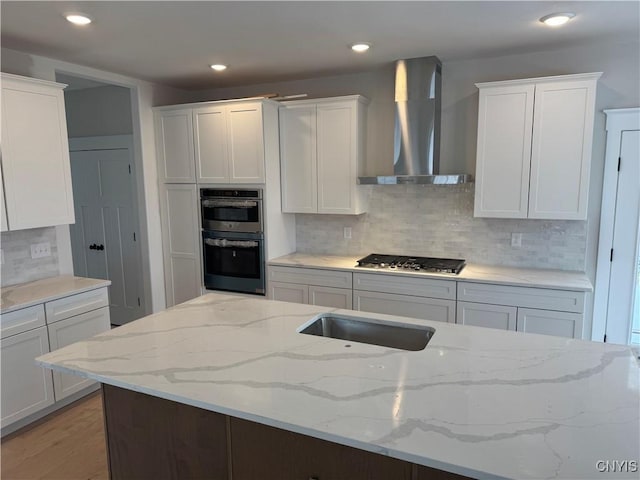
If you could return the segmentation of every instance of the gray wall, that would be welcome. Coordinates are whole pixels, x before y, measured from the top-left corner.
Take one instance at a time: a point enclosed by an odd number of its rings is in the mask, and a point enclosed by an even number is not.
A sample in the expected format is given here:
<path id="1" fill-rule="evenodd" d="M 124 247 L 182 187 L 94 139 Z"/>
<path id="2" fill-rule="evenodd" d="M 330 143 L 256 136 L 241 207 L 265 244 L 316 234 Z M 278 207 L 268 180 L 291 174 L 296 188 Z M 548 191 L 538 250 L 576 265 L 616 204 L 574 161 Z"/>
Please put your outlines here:
<path id="1" fill-rule="evenodd" d="M 4 263 L 1 269 L 1 286 L 6 286 L 58 275 L 58 254 L 56 232 L 55 227 L 40 228 L 8 232 L 3 232 L 1 236 L 1 246 L 4 257 Z M 30 245 L 49 241 L 51 248 L 51 256 L 43 258 L 31 259 Z"/>
<path id="2" fill-rule="evenodd" d="M 69 138 L 78 137 L 133 134 L 133 129 L 131 111 L 131 96 L 130 89 L 116 86 L 106 86 L 78 90 L 64 91 L 65 102 L 68 134 Z"/>

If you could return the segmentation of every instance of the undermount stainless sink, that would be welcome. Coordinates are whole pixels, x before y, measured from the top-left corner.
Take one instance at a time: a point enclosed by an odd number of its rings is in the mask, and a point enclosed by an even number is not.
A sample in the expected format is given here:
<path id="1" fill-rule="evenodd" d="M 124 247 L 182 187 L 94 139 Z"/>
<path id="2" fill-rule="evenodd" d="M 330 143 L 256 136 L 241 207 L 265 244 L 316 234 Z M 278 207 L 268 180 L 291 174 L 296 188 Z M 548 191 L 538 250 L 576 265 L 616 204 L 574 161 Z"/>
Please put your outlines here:
<path id="1" fill-rule="evenodd" d="M 432 327 L 414 325 L 390 323 L 374 320 L 338 315 L 328 313 L 320 315 L 309 324 L 300 328 L 299 333 L 369 344 L 413 351 L 423 350 L 435 332 Z"/>

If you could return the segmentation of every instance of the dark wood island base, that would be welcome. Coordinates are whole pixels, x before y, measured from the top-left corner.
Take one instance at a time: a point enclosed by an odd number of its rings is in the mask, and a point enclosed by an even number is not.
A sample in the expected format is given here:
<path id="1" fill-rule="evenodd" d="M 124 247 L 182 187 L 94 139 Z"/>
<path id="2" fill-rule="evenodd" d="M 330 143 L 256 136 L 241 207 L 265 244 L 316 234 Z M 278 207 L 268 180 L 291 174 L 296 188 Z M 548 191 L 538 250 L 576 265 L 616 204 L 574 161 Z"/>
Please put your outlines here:
<path id="1" fill-rule="evenodd" d="M 109 471 L 111 480 L 149 479 L 266 480 L 457 480 L 469 478 L 381 455 L 190 406 L 121 388 L 102 384 Z"/>

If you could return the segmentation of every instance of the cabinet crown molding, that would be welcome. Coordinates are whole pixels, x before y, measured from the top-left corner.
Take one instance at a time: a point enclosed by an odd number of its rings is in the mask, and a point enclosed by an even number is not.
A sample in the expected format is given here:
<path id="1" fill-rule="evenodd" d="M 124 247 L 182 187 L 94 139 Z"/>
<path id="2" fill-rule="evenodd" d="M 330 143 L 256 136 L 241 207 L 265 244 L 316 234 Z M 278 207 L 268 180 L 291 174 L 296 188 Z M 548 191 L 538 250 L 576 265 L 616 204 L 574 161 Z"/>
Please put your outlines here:
<path id="1" fill-rule="evenodd" d="M 350 95 L 331 97 L 313 98 L 309 98 L 301 100 L 293 100 L 278 102 L 277 103 L 281 105 L 295 105 L 318 104 L 331 103 L 335 102 L 356 101 L 365 105 L 367 105 L 371 102 L 368 98 L 358 94 L 354 95 Z"/>
<path id="2" fill-rule="evenodd" d="M 597 81 L 602 76 L 603 72 L 594 72 L 590 73 L 572 74 L 541 77 L 496 81 L 474 83 L 477 88 L 495 87 L 513 85 L 537 83 L 535 84 L 565 81 L 569 81 L 590 80 Z"/>
<path id="3" fill-rule="evenodd" d="M 35 85 L 47 86 L 48 87 L 63 89 L 67 87 L 67 84 L 60 83 L 52 81 L 18 75 L 2 72 L 0 72 L 0 77 L 2 81 L 2 87 L 11 86 L 15 82 L 19 82 L 19 84 L 24 85 L 25 82 L 31 83 Z"/>
<path id="4" fill-rule="evenodd" d="M 232 99 L 218 100 L 176 104 L 152 107 L 152 110 L 160 112 L 165 111 L 169 111 L 179 109 L 185 109 L 221 105 L 244 103 L 254 103 L 258 102 L 260 103 L 277 105 L 281 103 L 261 96 L 257 96 L 255 97 L 251 97 Z"/>

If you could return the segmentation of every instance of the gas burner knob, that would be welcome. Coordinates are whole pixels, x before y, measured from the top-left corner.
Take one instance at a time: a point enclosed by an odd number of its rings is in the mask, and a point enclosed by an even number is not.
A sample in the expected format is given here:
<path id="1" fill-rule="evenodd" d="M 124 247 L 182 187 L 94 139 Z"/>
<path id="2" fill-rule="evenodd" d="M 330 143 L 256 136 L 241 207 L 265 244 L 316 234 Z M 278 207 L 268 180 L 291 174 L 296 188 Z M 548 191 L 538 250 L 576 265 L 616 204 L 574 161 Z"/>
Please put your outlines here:
<path id="1" fill-rule="evenodd" d="M 381 268 L 384 268 L 388 265 L 385 263 L 381 263 L 379 264 Z"/>
<path id="2" fill-rule="evenodd" d="M 420 265 L 414 265 L 413 268 L 415 270 L 419 270 L 421 269 Z"/>

